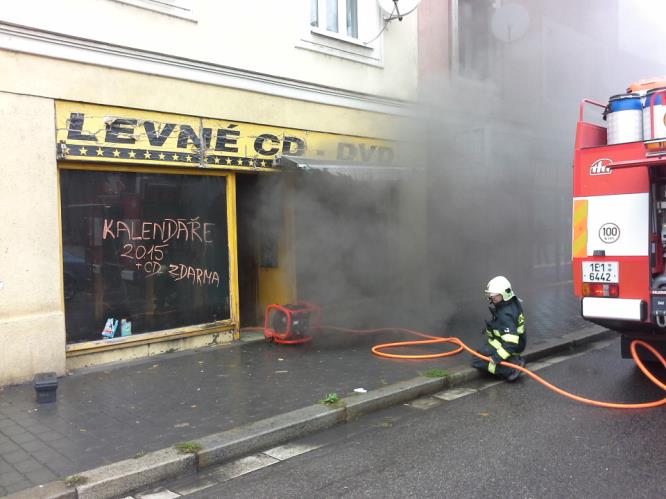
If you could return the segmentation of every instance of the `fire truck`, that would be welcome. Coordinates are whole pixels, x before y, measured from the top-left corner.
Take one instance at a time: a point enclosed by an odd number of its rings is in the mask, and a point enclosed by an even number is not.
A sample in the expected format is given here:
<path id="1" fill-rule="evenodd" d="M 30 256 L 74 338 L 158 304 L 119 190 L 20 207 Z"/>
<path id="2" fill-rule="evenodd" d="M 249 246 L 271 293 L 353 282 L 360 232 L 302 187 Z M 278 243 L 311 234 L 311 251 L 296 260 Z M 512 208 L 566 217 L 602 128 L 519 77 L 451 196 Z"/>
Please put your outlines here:
<path id="1" fill-rule="evenodd" d="M 581 102 L 576 134 L 573 174 L 572 249 L 574 291 L 581 300 L 581 315 L 587 320 L 621 333 L 622 357 L 630 358 L 629 345 L 632 339 L 643 339 L 662 352 L 666 349 L 666 275 L 664 261 L 664 245 L 666 241 L 666 80 L 647 80 L 630 86 L 626 93 L 611 97 L 607 104 L 585 99 Z"/>

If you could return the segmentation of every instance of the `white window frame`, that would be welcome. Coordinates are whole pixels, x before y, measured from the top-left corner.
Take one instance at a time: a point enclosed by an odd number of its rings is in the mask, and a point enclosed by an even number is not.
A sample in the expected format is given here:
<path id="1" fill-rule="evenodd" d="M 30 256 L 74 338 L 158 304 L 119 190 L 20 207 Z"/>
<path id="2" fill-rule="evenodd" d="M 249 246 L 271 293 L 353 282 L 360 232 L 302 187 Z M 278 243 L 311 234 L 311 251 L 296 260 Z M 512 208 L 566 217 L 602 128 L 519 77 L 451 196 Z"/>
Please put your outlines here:
<path id="1" fill-rule="evenodd" d="M 358 39 L 347 35 L 346 14 L 346 0 L 338 0 L 338 32 L 328 31 L 326 27 L 326 0 L 318 0 L 318 26 L 311 26 L 310 0 L 302 0 L 307 7 L 304 11 L 308 14 L 303 19 L 303 29 L 296 43 L 297 47 L 327 54 L 375 66 L 383 67 L 383 33 L 381 33 L 384 21 L 378 5 L 374 0 L 357 0 Z"/>
<path id="2" fill-rule="evenodd" d="M 311 26 L 311 30 L 317 33 L 336 38 L 353 43 L 359 43 L 359 38 L 347 35 L 347 0 L 337 0 L 338 5 L 337 20 L 338 18 L 337 31 L 331 31 L 327 30 L 328 22 L 327 16 L 328 12 L 327 5 L 328 0 L 317 0 L 318 8 L 318 26 Z M 357 22 L 360 24 L 358 17 L 359 13 L 363 11 L 363 7 L 358 3 L 363 3 L 363 0 L 357 0 Z M 360 27 L 357 27 L 358 34 L 360 35 Z"/>
<path id="3" fill-rule="evenodd" d="M 195 7 L 195 0 L 113 0 L 113 1 L 156 12 L 178 18 L 184 19 L 190 21 L 197 22 L 198 18 Z"/>

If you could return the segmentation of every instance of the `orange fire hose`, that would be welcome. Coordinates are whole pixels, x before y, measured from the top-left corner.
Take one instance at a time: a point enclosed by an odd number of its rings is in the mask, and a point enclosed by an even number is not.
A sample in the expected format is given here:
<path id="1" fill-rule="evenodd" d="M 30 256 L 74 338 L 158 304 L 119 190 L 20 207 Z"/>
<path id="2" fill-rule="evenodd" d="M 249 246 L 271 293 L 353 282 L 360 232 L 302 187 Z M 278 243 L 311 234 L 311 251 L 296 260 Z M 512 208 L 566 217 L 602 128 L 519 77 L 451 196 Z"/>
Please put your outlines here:
<path id="1" fill-rule="evenodd" d="M 328 326 L 321 326 L 319 328 L 358 333 L 371 333 L 393 331 L 406 332 L 426 339 L 420 340 L 404 341 L 379 344 L 372 347 L 372 353 L 380 357 L 398 359 L 434 359 L 456 355 L 464 350 L 473 355 L 486 361 L 490 361 L 489 357 L 484 356 L 467 346 L 463 341 L 456 337 L 450 337 L 444 338 L 432 336 L 416 331 L 404 328 L 387 328 L 358 330 Z M 508 362 L 504 361 L 500 364 L 519 370 L 555 392 L 573 400 L 593 406 L 618 409 L 642 409 L 658 407 L 666 404 L 666 398 L 651 402 L 639 403 L 619 403 L 599 401 L 579 396 L 566 391 L 550 383 L 528 369 Z M 655 355 L 666 369 L 666 359 L 654 348 L 646 342 L 634 339 L 630 345 L 631 355 L 644 375 L 662 390 L 666 391 L 666 384 L 655 377 L 645 366 L 637 354 L 636 347 L 641 346 L 647 349 Z M 382 352 L 386 349 L 423 345 L 428 345 L 437 343 L 448 343 L 458 346 L 454 350 L 435 354 L 395 354 Z"/>

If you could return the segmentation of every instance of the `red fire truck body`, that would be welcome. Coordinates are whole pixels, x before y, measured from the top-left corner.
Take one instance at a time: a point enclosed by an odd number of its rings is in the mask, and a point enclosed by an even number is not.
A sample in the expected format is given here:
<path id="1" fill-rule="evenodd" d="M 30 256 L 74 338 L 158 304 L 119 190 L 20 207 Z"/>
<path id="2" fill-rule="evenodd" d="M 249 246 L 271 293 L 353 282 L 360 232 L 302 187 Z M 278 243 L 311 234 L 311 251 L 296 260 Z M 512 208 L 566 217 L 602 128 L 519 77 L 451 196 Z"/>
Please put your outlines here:
<path id="1" fill-rule="evenodd" d="M 607 145 L 607 127 L 584 120 L 584 110 L 594 108 L 600 113 L 607 106 L 585 99 L 581 104 L 576 136 L 573 176 L 572 257 L 574 291 L 581 299 L 581 313 L 585 319 L 622 333 L 622 357 L 629 357 L 628 345 L 631 339 L 638 338 L 644 339 L 658 347 L 666 340 L 666 275 L 664 271 L 664 243 L 666 239 L 666 138 Z"/>

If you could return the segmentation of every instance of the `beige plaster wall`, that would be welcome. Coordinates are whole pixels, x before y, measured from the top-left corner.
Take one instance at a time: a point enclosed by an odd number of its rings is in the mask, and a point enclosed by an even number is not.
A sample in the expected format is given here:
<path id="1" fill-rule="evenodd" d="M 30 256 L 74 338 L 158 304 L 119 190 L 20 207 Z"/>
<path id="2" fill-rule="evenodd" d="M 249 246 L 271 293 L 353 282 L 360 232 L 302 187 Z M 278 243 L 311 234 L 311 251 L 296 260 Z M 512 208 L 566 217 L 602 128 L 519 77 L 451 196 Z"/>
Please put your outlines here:
<path id="1" fill-rule="evenodd" d="M 194 2 L 197 14 L 194 22 L 107 0 L 23 0 L 0 12 L 0 21 L 91 40 L 237 68 L 364 93 L 403 99 L 415 98 L 417 85 L 417 13 L 405 17 L 402 22 L 393 21 L 380 37 L 384 57 L 382 68 L 299 48 L 300 38 L 309 30 L 310 14 L 310 0 L 250 0 L 236 1 L 202 0 Z M 380 32 L 380 23 L 359 41 L 367 41 Z M 361 0 L 365 3 L 376 0 Z"/>
<path id="2" fill-rule="evenodd" d="M 4 91 L 67 100 L 151 110 L 205 117 L 233 120 L 318 131 L 383 138 L 395 137 L 398 127 L 409 127 L 409 119 L 326 105 L 193 82 L 130 72 L 0 50 L 0 91 Z"/>
<path id="3" fill-rule="evenodd" d="M 2 124 L 0 136 L 0 214 L 0 328 L 0 385 L 22 382 L 30 379 L 35 372 L 53 371 L 63 375 L 65 367 L 64 351 L 65 335 L 62 293 L 59 205 L 55 156 L 54 117 L 54 102 L 50 99 L 16 95 L 0 92 L 0 120 Z"/>
<path id="4" fill-rule="evenodd" d="M 253 93 L 238 90 L 4 51 L 0 51 L 0 146 L 3 153 L 0 162 L 0 279 L 5 285 L 0 291 L 0 385 L 29 381 L 36 372 L 51 371 L 63 374 L 66 369 L 150 355 L 170 350 L 204 346 L 212 341 L 211 336 L 169 342 L 65 359 L 65 333 L 62 297 L 62 275 L 57 168 L 55 154 L 55 132 L 54 99 L 59 99 L 280 126 L 293 128 L 392 139 L 400 129 L 409 127 L 409 119 Z M 231 340 L 221 335 L 218 341 Z"/>

